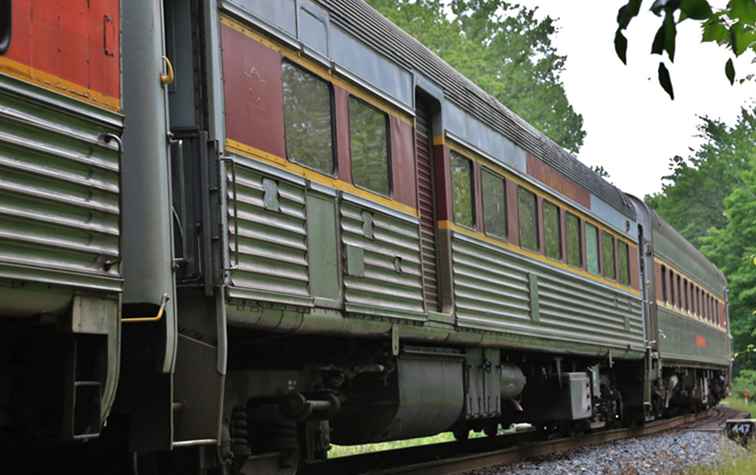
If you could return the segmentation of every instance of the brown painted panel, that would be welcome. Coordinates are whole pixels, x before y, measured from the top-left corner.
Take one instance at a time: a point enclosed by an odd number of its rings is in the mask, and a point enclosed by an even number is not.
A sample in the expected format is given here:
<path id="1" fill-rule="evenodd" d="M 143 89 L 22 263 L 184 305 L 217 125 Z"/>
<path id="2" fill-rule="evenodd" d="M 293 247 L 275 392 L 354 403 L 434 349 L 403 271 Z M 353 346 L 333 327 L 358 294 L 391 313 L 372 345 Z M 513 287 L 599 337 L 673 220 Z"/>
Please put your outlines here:
<path id="1" fill-rule="evenodd" d="M 222 26 L 225 109 L 227 134 L 229 138 L 280 157 L 286 157 L 284 133 L 281 58 L 279 54 L 229 27 Z"/>
<path id="2" fill-rule="evenodd" d="M 654 280 L 655 284 L 656 300 L 659 301 L 663 300 L 662 275 L 661 271 L 661 267 L 659 263 L 655 262 L 654 265 Z M 634 264 L 636 262 L 633 260 L 630 261 Z"/>
<path id="3" fill-rule="evenodd" d="M 450 160 L 448 147 L 444 145 L 434 145 L 433 150 L 434 159 L 433 163 L 435 175 L 437 215 L 438 220 L 452 221 L 452 216 L 451 179 L 450 176 Z"/>
<path id="4" fill-rule="evenodd" d="M 348 102 L 349 95 L 347 91 L 338 87 L 334 86 L 334 106 L 335 124 L 337 167 L 338 178 L 348 183 L 352 183 L 351 164 L 350 138 L 349 129 Z"/>
<path id="5" fill-rule="evenodd" d="M 508 228 L 508 240 L 514 244 L 519 246 L 519 229 L 517 191 L 517 184 L 509 180 L 506 180 L 507 206 Z"/>
<path id="6" fill-rule="evenodd" d="M 415 186 L 416 182 L 413 135 L 413 129 L 411 125 L 404 122 L 393 116 L 390 116 L 390 122 L 391 150 L 390 155 L 391 159 L 393 182 L 393 195 L 394 199 L 415 208 L 417 207 Z"/>
<path id="7" fill-rule="evenodd" d="M 475 214 L 474 227 L 476 230 L 483 231 L 484 226 L 484 222 L 482 200 L 482 194 L 480 174 L 480 166 L 478 162 L 473 162 L 473 183 L 474 195 L 473 195 Z"/>
<path id="8" fill-rule="evenodd" d="M 527 174 L 563 195 L 568 197 L 587 208 L 590 209 L 590 192 L 570 179 L 560 173 L 549 165 L 528 153 L 527 162 Z"/>

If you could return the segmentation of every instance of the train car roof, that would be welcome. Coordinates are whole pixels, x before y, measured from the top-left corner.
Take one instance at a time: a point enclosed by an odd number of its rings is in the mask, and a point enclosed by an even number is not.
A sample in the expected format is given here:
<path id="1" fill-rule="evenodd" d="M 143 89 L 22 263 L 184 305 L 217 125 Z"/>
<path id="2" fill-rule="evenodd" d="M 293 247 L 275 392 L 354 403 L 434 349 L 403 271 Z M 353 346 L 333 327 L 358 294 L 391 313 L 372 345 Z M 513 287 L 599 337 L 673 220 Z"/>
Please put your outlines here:
<path id="1" fill-rule="evenodd" d="M 622 191 L 602 178 L 555 142 L 529 124 L 492 96 L 483 90 L 410 35 L 399 28 L 362 0 L 317 0 L 329 13 L 331 21 L 381 54 L 409 71 L 416 71 L 429 78 L 442 88 L 445 98 L 459 108 L 477 119 L 591 192 L 626 217 L 635 219 L 635 211 L 632 205 L 626 200 Z"/>
<path id="2" fill-rule="evenodd" d="M 727 285 L 726 276 L 712 263 L 692 244 L 683 237 L 676 229 L 657 214 L 654 210 L 650 209 L 653 221 L 654 235 L 654 253 L 663 259 L 673 264 L 682 271 L 697 279 L 712 291 L 722 292 Z"/>

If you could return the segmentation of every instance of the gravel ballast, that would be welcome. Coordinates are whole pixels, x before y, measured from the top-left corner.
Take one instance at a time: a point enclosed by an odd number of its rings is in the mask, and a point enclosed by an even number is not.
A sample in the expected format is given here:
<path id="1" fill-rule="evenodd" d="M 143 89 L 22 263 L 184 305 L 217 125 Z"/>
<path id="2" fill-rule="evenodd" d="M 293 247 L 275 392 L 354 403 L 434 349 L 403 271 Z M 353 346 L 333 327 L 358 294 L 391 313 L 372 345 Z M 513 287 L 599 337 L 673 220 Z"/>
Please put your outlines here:
<path id="1" fill-rule="evenodd" d="M 579 449 L 566 453 L 500 467 L 493 467 L 469 472 L 469 475 L 530 475 L 534 474 L 563 475 L 611 475 L 682 474 L 685 469 L 695 465 L 712 465 L 744 454 L 745 450 L 718 432 L 684 431 L 626 440 L 593 447 Z"/>

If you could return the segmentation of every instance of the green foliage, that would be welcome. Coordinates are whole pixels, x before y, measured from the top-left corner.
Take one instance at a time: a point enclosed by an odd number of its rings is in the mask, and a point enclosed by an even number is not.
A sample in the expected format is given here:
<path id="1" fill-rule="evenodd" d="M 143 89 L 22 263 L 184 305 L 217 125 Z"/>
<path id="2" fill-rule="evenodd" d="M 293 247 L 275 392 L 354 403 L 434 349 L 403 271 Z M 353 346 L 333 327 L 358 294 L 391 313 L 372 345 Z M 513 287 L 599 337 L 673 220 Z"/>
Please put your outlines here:
<path id="1" fill-rule="evenodd" d="M 566 58 L 558 54 L 552 43 L 552 36 L 556 30 L 553 20 L 548 17 L 542 20 L 536 19 L 536 10 L 514 5 L 504 0 L 367 0 L 371 5 L 438 55 L 472 81 L 565 148 L 576 153 L 582 145 L 585 135 L 582 116 L 574 111 L 566 96 L 561 78 Z"/>
<path id="2" fill-rule="evenodd" d="M 740 398 L 744 398 L 746 390 L 748 391 L 749 399 L 752 400 L 756 395 L 756 370 L 748 369 L 744 369 L 739 372 L 737 377 L 733 380 L 732 389 L 733 394 Z"/>
<path id="3" fill-rule="evenodd" d="M 699 22 L 702 29 L 702 42 L 715 42 L 720 45 L 731 49 L 735 56 L 739 56 L 749 49 L 756 52 L 756 0 L 730 0 L 724 9 L 713 9 L 708 0 L 655 0 L 649 10 L 658 16 L 663 16 L 662 22 L 653 39 L 651 53 L 661 55 L 666 52 L 670 62 L 674 62 L 678 24 L 688 20 Z M 623 33 L 630 23 L 640 12 L 642 0 L 629 0 L 618 10 L 617 21 L 618 27 L 615 34 L 615 50 L 620 60 L 627 65 L 626 55 L 628 42 Z M 658 75 L 660 86 L 674 99 L 671 77 L 664 63 L 660 61 Z M 725 74 L 732 85 L 735 79 L 735 69 L 731 57 L 726 64 Z"/>
<path id="4" fill-rule="evenodd" d="M 756 368 L 756 353 L 747 350 L 756 342 L 756 318 L 752 313 L 756 308 L 756 267 L 752 261 L 756 251 L 756 110 L 743 109 L 737 122 L 732 128 L 719 121 L 703 117 L 699 130 L 705 142 L 687 159 L 677 156 L 671 159 L 672 173 L 665 177 L 662 192 L 645 198 L 646 202 L 721 269 L 728 279 L 731 329 L 734 339 L 734 349 L 738 356 L 735 362 L 738 368 Z"/>

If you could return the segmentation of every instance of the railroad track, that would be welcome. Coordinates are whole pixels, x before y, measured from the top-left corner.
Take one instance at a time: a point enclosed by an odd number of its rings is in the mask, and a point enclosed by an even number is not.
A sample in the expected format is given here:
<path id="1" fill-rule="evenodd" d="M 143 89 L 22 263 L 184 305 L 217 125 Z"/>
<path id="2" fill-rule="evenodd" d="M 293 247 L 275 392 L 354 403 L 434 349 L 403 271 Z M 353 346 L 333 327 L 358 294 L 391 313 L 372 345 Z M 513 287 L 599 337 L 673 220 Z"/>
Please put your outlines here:
<path id="1" fill-rule="evenodd" d="M 620 440 L 652 435 L 673 430 L 713 431 L 720 430 L 726 420 L 743 416 L 737 411 L 723 407 L 718 407 L 703 413 L 676 417 L 648 423 L 641 427 L 613 429 L 565 438 L 544 441 L 536 439 L 535 432 L 505 435 L 492 439 L 475 439 L 462 443 L 454 442 L 380 452 L 334 459 L 307 467 L 306 475 L 333 474 L 392 475 L 396 474 L 411 475 L 429 474 L 440 475 L 458 474 L 487 467 L 510 464 L 527 459 L 563 453 L 580 448 L 600 445 Z"/>

